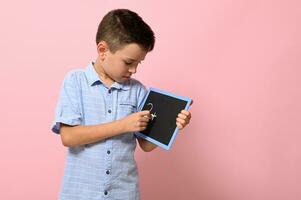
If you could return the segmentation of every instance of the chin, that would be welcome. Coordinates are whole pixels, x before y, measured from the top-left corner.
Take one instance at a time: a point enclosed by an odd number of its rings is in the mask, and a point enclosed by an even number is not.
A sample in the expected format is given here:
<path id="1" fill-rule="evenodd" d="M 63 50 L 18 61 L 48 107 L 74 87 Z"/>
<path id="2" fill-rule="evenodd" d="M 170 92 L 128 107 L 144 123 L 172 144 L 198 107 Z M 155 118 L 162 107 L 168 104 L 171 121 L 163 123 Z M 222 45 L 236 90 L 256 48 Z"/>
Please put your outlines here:
<path id="1" fill-rule="evenodd" d="M 119 83 L 124 83 L 130 80 L 132 78 L 122 78 L 118 80 L 115 81 Z"/>
<path id="2" fill-rule="evenodd" d="M 131 77 L 124 77 L 122 78 L 123 82 L 125 82 L 131 79 Z"/>

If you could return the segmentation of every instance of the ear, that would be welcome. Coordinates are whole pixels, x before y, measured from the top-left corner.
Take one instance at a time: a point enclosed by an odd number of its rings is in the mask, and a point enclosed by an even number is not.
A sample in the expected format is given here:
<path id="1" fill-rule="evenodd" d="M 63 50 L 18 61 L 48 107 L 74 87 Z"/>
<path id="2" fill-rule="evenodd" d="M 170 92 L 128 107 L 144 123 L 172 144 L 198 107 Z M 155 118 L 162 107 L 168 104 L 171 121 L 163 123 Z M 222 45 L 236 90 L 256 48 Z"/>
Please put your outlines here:
<path id="1" fill-rule="evenodd" d="M 106 42 L 104 41 L 100 41 L 97 46 L 97 52 L 101 60 L 105 60 L 104 59 L 106 55 L 107 50 L 108 52 L 108 46 Z"/>

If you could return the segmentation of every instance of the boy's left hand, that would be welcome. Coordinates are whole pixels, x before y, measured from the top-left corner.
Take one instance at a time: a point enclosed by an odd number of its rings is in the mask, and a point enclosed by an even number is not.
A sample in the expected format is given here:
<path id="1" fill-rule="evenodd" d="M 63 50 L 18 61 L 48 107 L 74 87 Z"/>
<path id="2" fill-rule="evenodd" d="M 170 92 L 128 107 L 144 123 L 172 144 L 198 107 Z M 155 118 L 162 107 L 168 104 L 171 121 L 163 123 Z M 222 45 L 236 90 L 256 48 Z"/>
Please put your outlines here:
<path id="1" fill-rule="evenodd" d="M 186 110 L 182 110 L 178 115 L 177 120 L 176 118 L 176 123 L 177 127 L 181 130 L 188 124 L 189 124 L 191 118 L 191 114 L 190 112 Z"/>

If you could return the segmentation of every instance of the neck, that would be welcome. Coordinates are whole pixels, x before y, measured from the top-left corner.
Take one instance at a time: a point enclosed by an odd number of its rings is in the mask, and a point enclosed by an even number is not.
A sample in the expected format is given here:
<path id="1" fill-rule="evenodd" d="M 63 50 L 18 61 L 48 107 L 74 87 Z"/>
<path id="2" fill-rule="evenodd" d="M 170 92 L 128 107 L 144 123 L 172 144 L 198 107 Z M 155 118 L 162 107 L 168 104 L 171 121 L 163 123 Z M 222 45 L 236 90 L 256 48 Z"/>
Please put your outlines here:
<path id="1" fill-rule="evenodd" d="M 110 86 L 115 82 L 115 81 L 108 76 L 105 71 L 100 60 L 98 59 L 100 58 L 97 58 L 94 64 L 94 68 L 97 73 L 99 77 L 104 83 L 105 85 L 109 87 Z"/>

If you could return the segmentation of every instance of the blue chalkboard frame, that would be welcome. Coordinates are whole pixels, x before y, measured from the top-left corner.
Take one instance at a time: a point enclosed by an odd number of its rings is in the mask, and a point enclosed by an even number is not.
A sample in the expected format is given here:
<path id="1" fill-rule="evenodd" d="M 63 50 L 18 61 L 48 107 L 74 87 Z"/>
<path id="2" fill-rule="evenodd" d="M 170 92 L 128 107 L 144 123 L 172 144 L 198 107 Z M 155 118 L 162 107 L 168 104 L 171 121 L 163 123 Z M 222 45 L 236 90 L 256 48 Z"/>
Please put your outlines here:
<path id="1" fill-rule="evenodd" d="M 174 94 L 157 88 L 151 87 L 150 87 L 144 99 L 138 109 L 138 111 L 141 111 L 151 91 L 157 93 L 178 99 L 185 101 L 186 101 L 186 105 L 184 109 L 187 110 L 188 110 L 191 104 L 192 100 L 191 98 L 186 97 Z M 170 150 L 173 143 L 179 130 L 178 127 L 176 127 L 168 144 L 169 145 L 164 144 L 159 141 L 152 138 L 140 132 L 136 132 L 135 135 L 144 139 L 166 150 Z"/>

